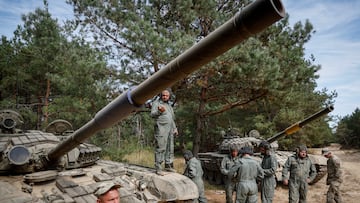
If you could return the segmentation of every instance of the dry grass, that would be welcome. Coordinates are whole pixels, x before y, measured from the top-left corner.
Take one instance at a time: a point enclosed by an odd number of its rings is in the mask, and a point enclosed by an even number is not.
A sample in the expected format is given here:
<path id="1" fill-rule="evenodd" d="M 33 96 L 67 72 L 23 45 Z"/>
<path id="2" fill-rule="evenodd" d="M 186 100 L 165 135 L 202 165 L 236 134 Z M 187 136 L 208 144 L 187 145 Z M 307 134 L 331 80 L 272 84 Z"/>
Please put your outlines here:
<path id="1" fill-rule="evenodd" d="M 312 148 L 308 148 L 308 154 L 320 155 L 319 154 L 321 155 L 321 149 L 319 152 L 319 149 Z"/>
<path id="2" fill-rule="evenodd" d="M 128 163 L 140 165 L 150 167 L 154 167 L 154 151 L 150 150 L 140 150 L 124 156 L 124 161 L 125 159 Z M 185 162 L 183 158 L 181 157 L 175 157 L 174 163 L 174 167 L 178 173 L 182 173 L 184 171 L 185 167 Z"/>
<path id="3" fill-rule="evenodd" d="M 130 154 L 124 156 L 124 161 L 125 159 L 128 163 L 140 165 L 150 167 L 154 167 L 154 152 L 150 150 L 141 150 L 134 152 Z"/>

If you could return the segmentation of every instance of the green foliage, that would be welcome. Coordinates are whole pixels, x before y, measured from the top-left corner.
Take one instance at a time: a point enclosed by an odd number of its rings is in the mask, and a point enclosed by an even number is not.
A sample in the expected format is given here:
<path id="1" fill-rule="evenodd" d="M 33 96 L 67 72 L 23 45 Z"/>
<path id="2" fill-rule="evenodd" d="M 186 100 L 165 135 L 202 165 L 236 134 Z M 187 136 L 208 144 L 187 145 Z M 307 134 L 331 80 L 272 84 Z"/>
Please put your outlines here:
<path id="1" fill-rule="evenodd" d="M 360 109 L 356 108 L 352 114 L 348 115 L 341 119 L 337 127 L 335 135 L 336 135 L 337 141 L 345 146 L 349 147 L 353 147 L 360 148 Z"/>
<path id="2" fill-rule="evenodd" d="M 44 127 L 53 119 L 60 118 L 69 120 L 76 129 L 92 118 L 96 112 L 130 86 L 138 84 L 163 67 L 170 61 L 199 40 L 206 36 L 236 13 L 242 5 L 247 5 L 249 1 L 125 1 L 67 0 L 74 8 L 76 19 L 61 29 L 45 8 L 23 16 L 24 24 L 17 29 L 12 41 L 2 37 L 0 47 L 0 107 L 25 108 L 33 125 Z M 221 137 L 220 132 L 230 127 L 238 129 L 244 134 L 255 128 L 266 138 L 332 103 L 337 94 L 326 90 L 316 91 L 316 81 L 321 66 L 314 63 L 314 58 L 305 59 L 304 47 L 314 32 L 311 22 L 298 22 L 293 27 L 289 27 L 289 19 L 286 18 L 234 48 L 172 87 L 177 97 L 175 109 L 180 136 L 176 141 L 187 148 L 215 149 Z M 151 147 L 153 142 L 153 121 L 146 110 L 140 109 L 134 115 L 91 138 L 91 141 L 104 147 L 104 155 L 120 161 L 127 154 L 141 147 Z M 334 138 L 327 123 L 332 118 L 324 116 L 290 137 L 280 140 L 283 148 L 290 148 L 300 143 L 305 143 L 310 146 L 319 146 Z M 348 129 L 344 123 L 338 129 Z M 76 29 L 76 35 L 72 32 Z"/>
<path id="3" fill-rule="evenodd" d="M 281 139 L 279 143 L 281 148 L 289 150 L 294 148 L 302 144 L 311 147 L 319 147 L 326 146 L 330 137 L 333 136 L 327 122 L 319 117 L 319 119 L 310 123 L 305 126 L 299 131 L 291 135 L 286 136 L 285 138 Z M 274 119 L 277 127 L 283 130 L 292 125 L 304 119 L 312 114 L 316 112 L 321 109 L 313 110 L 311 113 L 301 112 L 300 109 L 294 110 L 287 109 L 283 109 Z"/>
<path id="4" fill-rule="evenodd" d="M 126 157 L 128 155 L 138 151 L 145 150 L 153 151 L 153 148 L 147 147 L 142 146 L 139 142 L 139 140 L 135 137 L 129 137 L 127 138 L 122 140 L 120 144 L 119 145 L 113 144 L 116 142 L 111 142 L 99 144 L 99 146 L 102 146 L 102 157 L 105 159 L 116 161 L 123 161 L 127 162 Z M 150 166 L 151 167 L 152 167 L 154 162 L 152 162 Z M 114 140 L 110 138 L 109 138 L 108 140 Z"/>
<path id="5" fill-rule="evenodd" d="M 158 70 L 173 57 L 177 55 L 183 50 L 193 44 L 194 40 L 193 36 L 194 30 L 188 26 L 192 23 L 195 12 L 190 1 L 179 1 L 175 2 L 169 1 L 109 1 L 97 2 L 85 0 L 69 0 L 68 2 L 74 6 L 74 10 L 77 18 L 73 26 L 79 27 L 81 36 L 93 38 L 93 46 L 106 52 L 108 56 L 115 64 L 119 64 L 121 66 L 113 76 L 113 80 L 118 79 L 122 86 L 131 86 L 139 83 Z M 91 33 L 89 37 L 86 33 Z"/>
<path id="6" fill-rule="evenodd" d="M 109 79 L 109 74 L 112 70 L 107 67 L 103 54 L 97 51 L 92 48 L 82 40 L 76 39 L 71 41 L 62 33 L 62 29 L 52 17 L 45 4 L 44 9 L 37 8 L 34 12 L 22 16 L 23 22 L 22 26 L 18 26 L 13 39 L 9 40 L 2 36 L 0 47 L 1 61 L 0 84 L 1 90 L 0 94 L 1 108 L 8 108 L 20 110 L 25 109 L 32 110 L 35 116 L 30 116 L 31 121 L 25 121 L 34 125 L 26 126 L 31 129 L 43 128 L 54 119 L 66 119 L 73 123 L 74 127 L 78 128 L 91 118 L 97 110 L 98 110 L 108 102 L 108 92 L 110 91 L 112 83 Z"/>

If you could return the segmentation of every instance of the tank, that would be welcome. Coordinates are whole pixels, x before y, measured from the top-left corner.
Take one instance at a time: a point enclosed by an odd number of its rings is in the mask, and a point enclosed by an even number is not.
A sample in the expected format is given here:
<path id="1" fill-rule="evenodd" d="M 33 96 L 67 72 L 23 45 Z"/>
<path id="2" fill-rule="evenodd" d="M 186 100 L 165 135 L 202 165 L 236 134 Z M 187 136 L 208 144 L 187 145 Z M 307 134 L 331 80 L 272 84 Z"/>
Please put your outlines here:
<path id="1" fill-rule="evenodd" d="M 285 16 L 285 10 L 280 0 L 258 0 L 244 8 L 232 18 L 189 49 L 177 57 L 159 71 L 135 87 L 130 89 L 122 94 L 103 108 L 88 122 L 74 132 L 70 123 L 64 120 L 58 120 L 53 122 L 44 130 L 21 129 L 23 119 L 20 114 L 12 110 L 1 110 L 0 118 L 0 203 L 43 202 L 96 202 L 94 191 L 101 182 L 111 180 L 119 182 L 123 186 L 119 189 L 122 202 L 190 202 L 198 197 L 197 187 L 190 179 L 180 174 L 168 172 L 163 176 L 156 175 L 155 169 L 137 165 L 101 160 L 100 156 L 101 148 L 85 142 L 87 138 L 95 135 L 99 131 L 107 128 L 121 121 L 132 113 L 140 110 L 145 103 L 155 95 L 174 84 L 228 50 L 251 36 L 260 32 Z"/>
<path id="2" fill-rule="evenodd" d="M 159 176 L 155 174 L 154 169 L 135 165 L 104 160 L 100 160 L 101 148 L 89 143 L 82 143 L 78 145 L 63 156 L 55 161 L 49 162 L 45 155 L 63 141 L 69 138 L 73 132 L 71 124 L 64 120 L 57 120 L 49 124 L 45 130 L 22 130 L 17 127 L 23 123 L 21 115 L 12 110 L 2 110 L 0 113 L 1 122 L 0 123 L 1 130 L 0 139 L 0 202 L 96 202 L 96 198 L 93 194 L 101 182 L 112 180 L 123 186 L 120 188 L 121 202 L 156 202 L 181 201 L 185 202 L 197 197 L 197 189 L 195 184 L 188 178 L 180 174 L 167 172 L 165 176 Z"/>
<path id="3" fill-rule="evenodd" d="M 198 156 L 202 164 L 204 171 L 204 176 L 209 182 L 211 184 L 219 185 L 224 184 L 224 177 L 220 171 L 221 163 L 223 158 L 229 155 L 229 147 L 233 145 L 240 149 L 241 147 L 248 146 L 252 147 L 255 152 L 253 158 L 261 163 L 262 158 L 261 158 L 258 147 L 261 142 L 265 140 L 270 143 L 271 146 L 275 153 L 278 162 L 278 166 L 276 176 L 277 181 L 282 181 L 282 169 L 288 157 L 294 154 L 294 152 L 288 151 L 281 151 L 277 150 L 279 146 L 277 140 L 285 136 L 293 134 L 302 128 L 302 127 L 321 116 L 333 111 L 334 107 L 333 106 L 329 106 L 302 120 L 296 123 L 267 139 L 262 139 L 258 131 L 252 130 L 246 135 L 242 135 L 234 129 L 230 129 L 226 132 L 224 132 L 221 144 L 218 146 L 218 150 L 213 152 L 198 153 Z M 327 159 L 320 155 L 308 154 L 315 166 L 317 171 L 317 175 L 313 181 L 309 184 L 313 184 L 319 181 L 327 172 Z"/>

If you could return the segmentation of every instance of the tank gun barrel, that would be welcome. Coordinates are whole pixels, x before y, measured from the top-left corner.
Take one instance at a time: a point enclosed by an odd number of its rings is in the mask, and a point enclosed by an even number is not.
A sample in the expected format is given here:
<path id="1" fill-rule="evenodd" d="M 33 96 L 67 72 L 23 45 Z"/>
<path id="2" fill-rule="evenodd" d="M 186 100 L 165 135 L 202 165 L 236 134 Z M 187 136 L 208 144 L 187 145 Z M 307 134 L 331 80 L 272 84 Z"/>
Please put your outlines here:
<path id="1" fill-rule="evenodd" d="M 58 145 L 48 153 L 48 160 L 56 160 L 74 148 L 86 139 L 90 137 L 100 130 L 107 128 L 120 121 L 133 112 L 142 105 L 149 99 L 163 90 L 181 80 L 199 68 L 251 36 L 260 32 L 285 16 L 285 10 L 281 0 L 257 0 L 244 8 L 232 18 L 189 49 L 180 55 L 160 70 L 134 88 L 127 91 L 122 94 L 98 112 L 92 120 L 76 131 L 66 140 Z"/>
<path id="2" fill-rule="evenodd" d="M 329 106 L 325 108 L 310 116 L 305 119 L 290 126 L 284 130 L 267 139 L 266 141 L 267 141 L 270 143 L 275 142 L 273 141 L 277 140 L 286 135 L 289 135 L 294 133 L 301 129 L 302 127 L 316 119 L 334 110 L 334 108 L 333 106 Z"/>

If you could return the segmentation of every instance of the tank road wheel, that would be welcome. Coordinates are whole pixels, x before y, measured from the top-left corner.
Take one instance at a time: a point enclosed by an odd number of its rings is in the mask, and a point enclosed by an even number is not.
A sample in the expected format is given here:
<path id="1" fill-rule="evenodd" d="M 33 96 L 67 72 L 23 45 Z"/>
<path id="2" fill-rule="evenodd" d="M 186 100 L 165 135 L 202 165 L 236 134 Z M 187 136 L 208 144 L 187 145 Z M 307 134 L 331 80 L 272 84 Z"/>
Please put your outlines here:
<path id="1" fill-rule="evenodd" d="M 209 183 L 213 185 L 214 183 L 215 185 L 215 175 L 214 171 L 209 170 L 207 173 L 208 175 L 208 179 Z"/>
<path id="2" fill-rule="evenodd" d="M 204 172 L 203 177 L 206 181 L 207 180 L 209 179 L 208 175 L 208 171 L 205 167 L 203 171 Z"/>
<path id="3" fill-rule="evenodd" d="M 223 175 L 219 172 L 215 173 L 215 184 L 218 185 L 222 185 L 223 183 L 223 179 L 224 179 Z"/>

